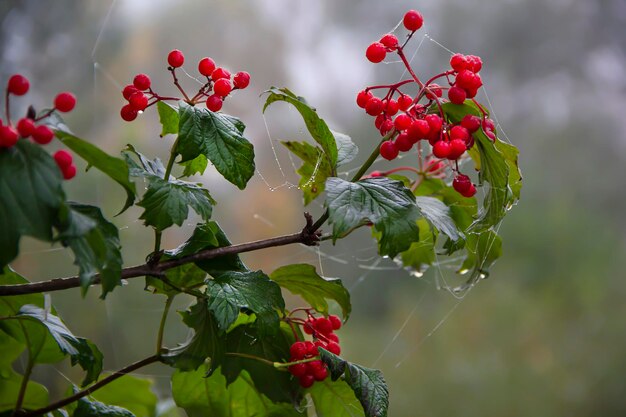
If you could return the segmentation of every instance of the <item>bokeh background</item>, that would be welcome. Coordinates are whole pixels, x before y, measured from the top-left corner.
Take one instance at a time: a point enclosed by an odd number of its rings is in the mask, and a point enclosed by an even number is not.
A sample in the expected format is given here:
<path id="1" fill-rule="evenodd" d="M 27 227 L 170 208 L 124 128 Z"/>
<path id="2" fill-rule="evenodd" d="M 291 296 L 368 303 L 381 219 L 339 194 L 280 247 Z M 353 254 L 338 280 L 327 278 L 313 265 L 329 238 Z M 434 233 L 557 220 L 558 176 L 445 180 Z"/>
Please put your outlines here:
<path id="1" fill-rule="evenodd" d="M 268 272 L 285 263 L 309 261 L 327 276 L 340 276 L 352 291 L 354 311 L 341 336 L 347 359 L 383 370 L 391 390 L 390 416 L 626 416 L 626 277 L 623 264 L 626 251 L 625 190 L 626 137 L 626 4 L 623 0 L 383 1 L 226 0 L 220 1 L 110 0 L 70 1 L 3 0 L 0 4 L 0 81 L 18 71 L 31 79 L 31 92 L 14 105 L 46 107 L 58 91 L 72 90 L 80 104 L 66 119 L 75 133 L 116 154 L 129 142 L 151 155 L 164 157 L 172 138 L 159 138 L 156 112 L 151 111 L 129 124 L 120 120 L 121 89 L 138 72 L 148 72 L 160 91 L 171 89 L 164 57 L 174 47 L 185 51 L 190 74 L 200 58 L 207 55 L 233 71 L 246 70 L 252 74 L 252 87 L 233 96 L 223 110 L 243 119 L 256 149 L 258 171 L 245 192 L 239 192 L 210 170 L 200 178 L 219 202 L 214 215 L 235 243 L 300 230 L 303 208 L 291 159 L 276 141 L 308 137 L 298 114 L 285 105 L 275 104 L 263 118 L 261 93 L 270 86 L 286 86 L 313 103 L 332 128 L 350 135 L 366 154 L 378 137 L 370 121 L 354 103 L 355 94 L 366 85 L 393 80 L 401 73 L 398 64 L 372 65 L 364 59 L 365 46 L 396 26 L 405 11 L 413 7 L 423 12 L 427 23 L 412 47 L 423 41 L 413 61 L 419 74 L 433 74 L 446 66 L 450 50 L 483 56 L 486 92 L 502 132 L 520 149 L 524 183 L 522 202 L 503 221 L 504 256 L 492 270 L 492 275 L 460 299 L 444 289 L 460 282 L 445 264 L 416 279 L 387 260 L 377 262 L 365 233 L 335 247 L 325 243 L 319 250 L 294 247 L 243 255 L 245 263 Z M 97 288 L 81 299 L 78 290 L 52 294 L 61 315 L 78 334 L 95 340 L 106 355 L 105 369 L 113 370 L 150 353 L 164 299 L 144 292 L 142 280 L 135 280 L 100 301 Z M 140 263 L 151 248 L 152 234 L 137 219 L 141 211 L 135 207 L 113 219 L 123 202 L 123 191 L 97 171 L 89 171 L 65 186 L 71 199 L 101 205 L 120 230 L 127 265 Z M 34 281 L 75 274 L 70 253 L 25 238 L 21 256 L 12 266 Z M 54 397 L 62 394 L 74 369 L 38 368 L 34 378 L 51 384 Z M 139 371 L 155 380 L 155 391 L 166 396 L 169 370 L 156 366 Z M 184 240 L 196 220 L 192 217 L 183 228 L 166 231 L 163 246 L 173 248 Z M 187 331 L 172 314 L 165 334 L 168 345 L 184 340 Z M 190 302 L 180 296 L 175 307 L 182 309 Z M 183 82 L 192 87 L 195 81 L 184 76 Z M 311 211 L 320 213 L 320 205 L 312 204 Z"/>

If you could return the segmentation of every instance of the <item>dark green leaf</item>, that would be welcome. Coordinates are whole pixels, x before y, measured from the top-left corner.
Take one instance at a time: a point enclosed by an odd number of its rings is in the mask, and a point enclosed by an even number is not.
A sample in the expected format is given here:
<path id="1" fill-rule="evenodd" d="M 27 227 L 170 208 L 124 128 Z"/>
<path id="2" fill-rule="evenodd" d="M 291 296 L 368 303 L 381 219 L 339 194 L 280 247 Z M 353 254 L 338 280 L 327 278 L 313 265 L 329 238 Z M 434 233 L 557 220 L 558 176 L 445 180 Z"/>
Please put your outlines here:
<path id="1" fill-rule="evenodd" d="M 253 175 L 255 170 L 253 145 L 243 136 L 243 125 L 237 118 L 219 113 L 214 113 L 206 109 L 201 109 L 181 103 L 179 110 L 180 120 L 178 144 L 176 150 L 182 157 L 181 163 L 192 160 L 202 154 L 206 156 L 226 179 L 241 189 L 245 188 L 246 184 Z"/>
<path id="2" fill-rule="evenodd" d="M 216 276 L 224 272 L 233 271 L 245 272 L 249 270 L 243 263 L 237 254 L 232 254 L 234 255 L 223 256 L 213 259 L 204 260 L 195 262 L 198 266 L 210 274 Z M 225 234 L 216 222 L 210 221 L 206 227 L 210 228 L 210 232 L 217 240 L 217 245 L 208 244 L 201 249 L 207 249 L 230 246 L 231 243 Z M 205 233 L 209 233 L 209 231 L 205 231 L 199 236 L 205 236 Z"/>
<path id="3" fill-rule="evenodd" d="M 437 230 L 445 234 L 451 239 L 455 241 L 463 238 L 463 233 L 458 230 L 454 221 L 451 217 L 449 207 L 441 201 L 433 197 L 419 196 L 416 199 L 416 203 L 422 214 Z"/>
<path id="4" fill-rule="evenodd" d="M 289 90 L 285 88 L 280 89 L 273 87 L 267 91 L 268 95 L 263 110 L 264 112 L 269 105 L 277 101 L 284 101 L 294 106 L 302 116 L 306 126 L 313 139 L 320 145 L 328 159 L 329 165 L 334 171 L 338 161 L 338 150 L 335 137 L 324 120 L 319 117 L 315 109 L 308 104 L 304 98 L 297 96 Z M 351 153 L 346 149 L 346 155 Z"/>
<path id="5" fill-rule="evenodd" d="M 255 313 L 257 317 L 258 328 L 261 334 L 274 334 L 278 329 L 278 311 L 284 310 L 284 303 L 279 286 L 273 282 L 262 271 L 248 272 L 239 272 L 231 271 L 222 273 L 211 280 L 206 281 L 208 301 L 207 302 L 208 308 L 213 314 L 216 319 L 221 330 L 226 331 L 237 319 L 240 312 L 248 314 Z"/>
<path id="6" fill-rule="evenodd" d="M 183 321 L 186 325 L 194 330 L 194 334 L 184 344 L 173 349 L 163 355 L 163 361 L 168 364 L 184 371 L 189 371 L 197 369 L 207 358 L 211 358 L 211 372 L 215 370 L 220 364 L 224 355 L 225 350 L 225 340 L 226 336 L 224 332 L 220 331 L 216 320 L 208 309 L 205 300 L 199 298 L 196 303 L 188 310 L 181 313 Z"/>
<path id="7" fill-rule="evenodd" d="M 381 372 L 348 362 L 326 350 L 319 348 L 322 361 L 327 364 L 331 372 L 332 381 L 337 379 L 343 371 L 345 380 L 350 387 L 361 404 L 367 417 L 383 417 L 387 416 L 389 401 L 389 395 L 387 385 Z"/>
<path id="8" fill-rule="evenodd" d="M 156 106 L 159 115 L 159 119 L 162 126 L 162 130 L 160 136 L 162 137 L 168 134 L 177 134 L 179 126 L 179 118 L 178 109 L 171 106 L 162 101 L 158 101 Z"/>
<path id="9" fill-rule="evenodd" d="M 64 202 L 65 196 L 62 187 L 62 180 L 61 173 L 53 158 L 42 147 L 27 140 L 20 140 L 15 146 L 9 149 L 0 149 L 0 269 L 17 257 L 20 239 L 23 234 L 47 241 L 52 241 L 53 229 L 57 222 L 60 209 Z"/>
<path id="10" fill-rule="evenodd" d="M 340 279 L 323 278 L 317 274 L 314 266 L 307 264 L 295 264 L 281 267 L 270 274 L 270 278 L 279 285 L 288 290 L 294 294 L 299 295 L 313 308 L 324 315 L 328 315 L 328 304 L 326 300 L 333 300 L 338 303 L 342 310 L 345 320 L 349 317 L 351 310 L 350 295 L 343 285 Z"/>
<path id="11" fill-rule="evenodd" d="M 90 397 L 84 397 L 78 400 L 76 408 L 73 413 L 73 417 L 135 417 L 133 413 L 123 408 L 117 406 L 104 404 L 104 403 L 90 399 Z"/>
<path id="12" fill-rule="evenodd" d="M 157 397 L 152 390 L 153 381 L 145 378 L 140 378 L 129 375 L 125 375 L 94 392 L 91 397 L 103 403 L 110 405 L 118 406 L 128 410 L 137 417 L 152 417 L 156 416 Z"/>
<path id="13" fill-rule="evenodd" d="M 313 401 L 315 408 L 316 417 L 359 417 L 364 416 L 363 409 L 350 386 L 344 380 L 334 381 L 327 379 L 321 382 L 316 382 L 308 391 Z"/>
<path id="14" fill-rule="evenodd" d="M 201 154 L 195 158 L 191 160 L 184 162 L 180 163 L 184 168 L 183 172 L 182 177 L 188 177 L 192 176 L 196 174 L 203 174 L 206 169 L 208 165 L 208 161 L 205 155 Z"/>
<path id="15" fill-rule="evenodd" d="M 304 201 L 306 206 L 324 191 L 326 179 L 334 174 L 330 166 L 321 149 L 306 142 L 287 142 L 281 142 L 284 146 L 301 159 L 304 162 L 297 172 L 301 177 L 299 183 L 299 188 L 303 191 Z"/>
<path id="16" fill-rule="evenodd" d="M 158 158 L 151 160 L 146 157 L 137 151 L 132 145 L 128 144 L 126 148 L 122 153 L 129 168 L 131 177 L 143 177 L 149 179 L 155 177 L 163 179 L 165 175 L 165 168 L 161 160 Z M 140 165 L 135 162 L 131 157 L 131 154 L 136 156 L 139 159 Z"/>
<path id="17" fill-rule="evenodd" d="M 326 185 L 327 199 L 326 203 L 329 213 L 329 219 L 333 226 L 333 240 L 340 238 L 359 226 L 372 222 L 376 230 L 381 231 L 380 249 L 381 255 L 388 255 L 393 257 L 398 253 L 407 249 L 412 242 L 419 240 L 419 232 L 416 222 L 420 215 L 413 195 L 401 182 L 382 177 L 370 178 L 354 183 L 333 177 L 328 179 Z"/>

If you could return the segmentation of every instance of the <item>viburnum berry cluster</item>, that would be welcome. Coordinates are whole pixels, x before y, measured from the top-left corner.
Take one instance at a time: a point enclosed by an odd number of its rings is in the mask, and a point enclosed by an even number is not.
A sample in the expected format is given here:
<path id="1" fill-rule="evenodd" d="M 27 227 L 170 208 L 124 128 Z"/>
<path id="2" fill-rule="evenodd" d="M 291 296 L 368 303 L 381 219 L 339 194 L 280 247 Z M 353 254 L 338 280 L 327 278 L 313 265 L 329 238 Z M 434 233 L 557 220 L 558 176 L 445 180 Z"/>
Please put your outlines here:
<path id="1" fill-rule="evenodd" d="M 220 111 L 226 98 L 235 90 L 246 88 L 250 82 L 250 74 L 244 71 L 237 72 L 233 77 L 227 69 L 217 66 L 214 60 L 209 57 L 202 58 L 198 63 L 198 72 L 207 80 L 193 96 L 187 93 L 180 84 L 176 73 L 177 69 L 182 67 L 185 61 L 184 55 L 180 50 L 174 49 L 167 56 L 168 68 L 173 78 L 173 82 L 183 97 L 161 96 L 152 89 L 150 76 L 142 73 L 135 76 L 132 83 L 124 87 L 121 94 L 128 102 L 121 108 L 120 115 L 124 121 L 134 121 L 140 112 L 160 101 L 176 101 L 183 100 L 191 105 L 205 103 L 209 110 L 215 112 Z"/>
<path id="2" fill-rule="evenodd" d="M 54 139 L 54 132 L 46 125 L 41 123 L 55 111 L 66 113 L 72 111 L 76 104 L 76 98 L 71 92 L 61 92 L 55 98 L 52 108 L 37 116 L 34 108 L 30 106 L 25 117 L 19 119 L 15 125 L 11 122 L 10 107 L 10 96 L 23 96 L 29 91 L 30 85 L 29 79 L 20 74 L 13 74 L 8 81 L 5 96 L 5 120 L 0 119 L 0 152 L 11 148 L 17 144 L 20 139 L 25 140 L 29 139 L 41 145 L 46 145 Z M 76 175 L 76 167 L 73 163 L 73 156 L 65 150 L 58 150 L 53 156 L 61 172 L 64 179 L 69 180 Z"/>
<path id="3" fill-rule="evenodd" d="M 308 388 L 312 386 L 315 381 L 324 381 L 329 375 L 327 366 L 319 359 L 319 355 L 318 346 L 336 355 L 341 354 L 341 349 L 339 345 L 339 339 L 334 331 L 340 329 L 342 325 L 340 318 L 334 314 L 327 317 L 316 317 L 311 313 L 312 309 L 306 309 L 308 318 L 305 320 L 294 318 L 287 319 L 291 325 L 300 325 L 305 334 L 311 335 L 314 340 L 298 340 L 291 345 L 290 350 L 290 362 L 297 362 L 289 366 L 289 372 L 299 380 L 300 385 L 304 388 Z"/>
<path id="4" fill-rule="evenodd" d="M 466 198 L 476 194 L 476 187 L 468 176 L 460 173 L 458 161 L 474 146 L 475 140 L 474 135 L 479 129 L 494 142 L 496 140 L 495 125 L 481 105 L 474 99 L 483 83 L 479 74 L 483 64 L 480 56 L 455 54 L 450 59 L 451 68 L 430 78 L 425 83 L 416 75 L 405 55 L 404 49 L 411 37 L 423 26 L 423 17 L 418 11 L 410 10 L 405 15 L 403 21 L 404 26 L 409 32 L 402 46 L 395 34 L 387 33 L 380 40 L 369 45 L 366 51 L 366 58 L 373 63 L 383 62 L 388 53 L 397 53 L 411 77 L 393 84 L 369 86 L 358 93 L 356 101 L 358 106 L 364 109 L 367 114 L 375 118 L 374 125 L 385 139 L 380 146 L 380 155 L 387 160 L 393 160 L 402 152 L 407 152 L 417 147 L 421 159 L 423 150 L 419 142 L 424 141 L 431 145 L 427 149 L 431 162 L 433 157 L 438 158 L 436 171 L 437 175 L 442 174 L 441 163 L 445 163 L 454 175 L 453 188 Z M 472 100 L 481 111 L 482 117 L 471 114 L 465 115 L 460 122 L 454 123 L 447 119 L 442 106 L 448 102 L 459 105 L 464 104 L 466 100 Z M 420 170 L 420 174 L 432 174 L 432 165 L 429 170 Z M 440 79 L 448 83 L 447 87 L 435 83 Z M 447 100 L 443 98 L 443 94 L 447 89 Z M 376 96 L 377 90 L 383 93 Z M 412 87 L 415 91 L 406 91 Z"/>

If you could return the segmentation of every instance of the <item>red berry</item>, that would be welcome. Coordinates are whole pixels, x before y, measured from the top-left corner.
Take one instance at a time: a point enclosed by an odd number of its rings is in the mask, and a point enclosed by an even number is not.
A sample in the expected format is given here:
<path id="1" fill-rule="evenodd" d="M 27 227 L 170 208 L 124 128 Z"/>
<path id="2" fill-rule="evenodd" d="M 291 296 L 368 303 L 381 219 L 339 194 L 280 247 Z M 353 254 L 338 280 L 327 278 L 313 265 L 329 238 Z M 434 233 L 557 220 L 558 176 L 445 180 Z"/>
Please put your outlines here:
<path id="1" fill-rule="evenodd" d="M 38 143 L 43 145 L 48 143 L 52 141 L 54 134 L 52 130 L 48 127 L 44 125 L 40 125 L 35 128 L 32 133 L 32 138 Z"/>
<path id="2" fill-rule="evenodd" d="M 370 99 L 373 97 L 372 93 L 368 91 L 362 90 L 357 95 L 357 100 L 356 98 L 357 105 L 361 108 L 365 108 Z"/>
<path id="3" fill-rule="evenodd" d="M 448 90 L 448 97 L 450 101 L 451 102 L 455 104 L 460 105 L 464 103 L 467 96 L 466 92 L 464 89 L 454 86 Z"/>
<path id="4" fill-rule="evenodd" d="M 426 170 L 428 172 L 433 172 L 443 168 L 444 166 L 443 162 L 440 160 L 432 158 L 427 161 Z"/>
<path id="5" fill-rule="evenodd" d="M 380 129 L 384 121 L 388 119 L 386 115 L 382 113 L 375 117 L 375 119 L 374 124 L 377 129 Z"/>
<path id="6" fill-rule="evenodd" d="M 76 104 L 76 97 L 72 93 L 68 92 L 60 92 L 55 98 L 54 102 L 54 106 L 58 111 L 63 112 L 69 112 L 73 110 Z"/>
<path id="7" fill-rule="evenodd" d="M 305 343 L 307 350 L 307 355 L 314 357 L 319 355 L 319 352 L 317 346 L 313 343 L 309 341 L 305 342 Z"/>
<path id="8" fill-rule="evenodd" d="M 312 374 L 316 371 L 325 367 L 324 363 L 320 360 L 314 360 L 316 361 L 307 362 L 308 372 L 308 373 Z"/>
<path id="9" fill-rule="evenodd" d="M 17 143 L 19 136 L 17 131 L 13 127 L 9 126 L 0 126 L 0 147 L 8 148 L 13 146 Z"/>
<path id="10" fill-rule="evenodd" d="M 478 90 L 478 88 L 470 88 L 465 90 L 468 99 L 474 98 L 477 94 Z"/>
<path id="11" fill-rule="evenodd" d="M 57 164 L 62 171 L 66 170 L 68 167 L 72 165 L 73 159 L 72 155 L 68 152 L 64 150 L 60 150 L 56 152 L 55 152 L 53 156 Z"/>
<path id="12" fill-rule="evenodd" d="M 210 58 L 208 57 L 204 57 L 206 58 L 201 59 L 198 64 L 198 69 L 199 73 L 203 75 L 208 77 L 212 74 L 216 67 L 216 65 L 214 61 Z"/>
<path id="13" fill-rule="evenodd" d="M 398 105 L 400 110 L 405 111 L 412 105 L 413 101 L 413 100 L 410 96 L 406 95 L 402 95 L 397 99 Z"/>
<path id="14" fill-rule="evenodd" d="M 387 140 L 382 143 L 380 147 L 380 155 L 384 158 L 388 160 L 392 160 L 396 158 L 399 154 L 399 150 L 393 142 L 389 140 Z"/>
<path id="15" fill-rule="evenodd" d="M 483 124 L 483 129 L 492 131 L 495 130 L 495 124 L 493 120 L 489 118 L 485 118 L 483 121 L 482 126 Z"/>
<path id="16" fill-rule="evenodd" d="M 77 171 L 76 166 L 74 165 L 70 165 L 70 166 L 63 170 L 62 171 L 63 176 L 65 180 L 69 180 L 73 178 L 76 175 Z"/>
<path id="17" fill-rule="evenodd" d="M 340 355 L 341 351 L 341 349 L 338 343 L 334 342 L 329 342 L 326 348 L 328 351 L 336 355 Z"/>
<path id="18" fill-rule="evenodd" d="M 214 92 L 219 96 L 224 97 L 228 96 L 228 95 L 232 90 L 231 84 L 229 79 L 225 78 L 221 78 L 216 81 L 215 82 L 213 88 Z"/>
<path id="19" fill-rule="evenodd" d="M 35 129 L 35 125 L 32 119 L 28 118 L 21 118 L 17 123 L 16 127 L 18 132 L 21 137 L 26 138 L 30 136 L 34 130 Z"/>
<path id="20" fill-rule="evenodd" d="M 417 119 L 419 120 L 414 120 L 408 130 L 409 135 L 414 142 L 427 137 L 431 129 L 429 124 L 426 120 L 422 119 Z"/>
<path id="21" fill-rule="evenodd" d="M 250 81 L 250 74 L 246 72 L 242 71 L 237 73 L 236 73 L 234 77 L 233 78 L 233 83 L 235 87 L 239 89 L 243 89 L 247 87 L 249 85 Z"/>
<path id="22" fill-rule="evenodd" d="M 144 91 L 149 89 L 151 85 L 151 81 L 149 76 L 145 74 L 142 73 L 135 76 L 133 81 L 133 85 L 139 90 L 140 90 Z"/>
<path id="23" fill-rule="evenodd" d="M 293 343 L 290 348 L 290 353 L 293 358 L 297 360 L 303 359 L 306 354 L 307 350 L 305 343 L 300 341 L 296 341 L 298 342 Z"/>
<path id="24" fill-rule="evenodd" d="M 464 140 L 460 139 L 455 139 L 450 141 L 450 149 L 449 153 L 447 157 L 451 160 L 455 160 L 459 158 L 466 150 L 466 144 Z"/>
<path id="25" fill-rule="evenodd" d="M 313 334 L 314 330 L 314 320 L 310 319 L 306 319 L 308 320 L 304 323 L 303 328 L 304 333 L 309 334 Z"/>
<path id="26" fill-rule="evenodd" d="M 129 100 L 131 96 L 135 93 L 139 91 L 134 85 L 126 85 L 122 92 L 123 96 L 126 100 Z"/>
<path id="27" fill-rule="evenodd" d="M 482 60 L 479 56 L 469 55 L 466 58 L 468 62 L 468 69 L 469 69 L 474 72 L 477 73 L 482 69 Z"/>
<path id="28" fill-rule="evenodd" d="M 230 79 L 231 75 L 229 71 L 221 67 L 218 67 L 212 72 L 211 77 L 213 81 L 216 81 L 220 79 Z"/>
<path id="29" fill-rule="evenodd" d="M 380 114 L 382 112 L 383 108 L 383 101 L 376 97 L 372 97 L 368 102 L 365 107 L 366 113 L 372 116 L 376 116 Z"/>
<path id="30" fill-rule="evenodd" d="M 392 130 L 394 126 L 394 123 L 389 118 L 385 118 L 381 124 L 379 130 L 382 136 L 384 136 Z"/>
<path id="31" fill-rule="evenodd" d="M 397 136 L 397 137 L 395 141 L 396 146 L 400 152 L 405 152 L 409 151 L 412 147 L 414 143 L 409 137 L 409 135 L 405 132 L 404 132 Z"/>
<path id="32" fill-rule="evenodd" d="M 369 177 L 380 177 L 385 175 L 379 171 L 372 171 L 374 172 L 370 173 Z"/>
<path id="33" fill-rule="evenodd" d="M 468 68 L 469 64 L 469 63 L 466 56 L 462 54 L 457 53 L 452 56 L 450 60 L 450 64 L 454 71 L 459 72 Z"/>
<path id="34" fill-rule="evenodd" d="M 373 63 L 378 63 L 384 60 L 386 56 L 386 48 L 382 43 L 378 42 L 374 42 L 368 46 L 366 52 L 366 56 L 369 61 Z"/>
<path id="35" fill-rule="evenodd" d="M 395 100 L 391 99 L 389 99 L 383 101 L 384 108 L 384 112 L 389 116 L 393 116 L 394 115 L 398 112 L 399 108 L 398 104 Z"/>
<path id="36" fill-rule="evenodd" d="M 475 195 L 477 190 L 476 189 L 474 184 L 470 184 L 470 186 L 468 190 L 460 194 L 467 198 L 474 196 Z"/>
<path id="37" fill-rule="evenodd" d="M 423 24 L 423 19 L 422 14 L 415 10 L 410 10 L 404 15 L 403 22 L 406 29 L 410 31 L 415 31 L 421 28 Z"/>
<path id="38" fill-rule="evenodd" d="M 458 74 L 455 80 L 455 85 L 463 89 L 467 90 L 471 90 L 478 89 L 482 84 L 481 76 L 471 71 L 466 69 L 458 73 Z"/>
<path id="39" fill-rule="evenodd" d="M 219 111 L 222 107 L 223 103 L 223 101 L 221 97 L 215 94 L 209 96 L 206 102 L 206 106 L 210 111 L 215 112 Z"/>
<path id="40" fill-rule="evenodd" d="M 464 141 L 468 140 L 470 135 L 468 130 L 464 127 L 460 125 L 454 125 L 450 130 L 450 134 L 449 132 L 450 137 L 452 140 L 456 139 L 460 139 Z"/>
<path id="41" fill-rule="evenodd" d="M 328 371 L 326 367 L 320 367 L 322 368 L 317 368 L 313 373 L 313 375 L 316 381 L 321 381 L 325 380 L 328 376 Z"/>
<path id="42" fill-rule="evenodd" d="M 332 325 L 333 330 L 337 330 L 341 328 L 342 324 L 342 323 L 339 317 L 335 315 L 329 315 L 328 318 L 330 321 Z"/>
<path id="43" fill-rule="evenodd" d="M 184 63 L 184 55 L 180 50 L 174 49 L 168 55 L 167 59 L 168 63 L 171 67 L 176 68 L 181 67 Z"/>
<path id="44" fill-rule="evenodd" d="M 315 326 L 316 330 L 321 333 L 325 335 L 330 333 L 334 330 L 333 329 L 332 323 L 328 319 L 323 317 L 320 317 L 316 319 Z"/>
<path id="45" fill-rule="evenodd" d="M 314 384 L 315 380 L 314 376 L 310 374 L 306 374 L 299 378 L 299 382 L 302 388 L 306 388 L 305 389 L 310 387 Z"/>
<path id="46" fill-rule="evenodd" d="M 465 128 L 470 132 L 468 133 L 473 133 L 479 129 L 481 124 L 481 121 L 479 117 L 470 114 L 466 114 L 461 121 L 461 126 Z"/>
<path id="47" fill-rule="evenodd" d="M 25 77 L 19 74 L 15 74 L 10 77 L 8 81 L 7 88 L 7 92 L 13 94 L 17 96 L 21 96 L 27 93 L 29 89 L 29 80 Z"/>
<path id="48" fill-rule="evenodd" d="M 339 339 L 337 335 L 334 333 L 330 333 L 332 334 L 327 335 L 327 339 L 330 341 L 337 343 L 339 343 Z M 381 176 L 383 175 L 378 175 Z M 371 176 L 373 176 L 372 174 Z"/>
<path id="49" fill-rule="evenodd" d="M 400 114 L 395 118 L 394 122 L 394 126 L 399 130 L 404 130 L 408 129 L 411 125 L 412 121 L 411 117 L 405 114 Z"/>
<path id="50" fill-rule="evenodd" d="M 427 122 L 430 128 L 430 132 L 431 134 L 438 133 L 441 129 L 443 122 L 440 116 L 439 116 L 435 114 L 430 114 L 426 116 L 425 116 L 424 120 Z"/>
<path id="51" fill-rule="evenodd" d="M 496 138 L 496 137 L 495 133 L 491 130 L 485 130 L 485 135 L 490 139 L 495 142 Z"/>
<path id="52" fill-rule="evenodd" d="M 429 91 L 426 92 L 426 97 L 430 100 L 435 100 L 436 97 L 441 97 L 443 93 L 441 86 L 435 83 L 431 83 L 428 87 Z"/>
<path id="53" fill-rule="evenodd" d="M 382 44 L 391 51 L 395 51 L 398 47 L 398 39 L 395 35 L 391 34 L 386 34 L 380 39 L 380 43 Z"/>
<path id="54" fill-rule="evenodd" d="M 307 364 L 301 363 L 300 364 L 296 364 L 289 366 L 288 371 L 293 375 L 298 378 L 300 378 L 307 374 L 308 369 L 306 365 Z"/>
<path id="55" fill-rule="evenodd" d="M 450 144 L 443 140 L 441 140 L 436 142 L 433 146 L 433 150 L 432 151 L 433 155 L 437 157 L 442 159 L 447 158 L 450 153 Z"/>
<path id="56" fill-rule="evenodd" d="M 463 174 L 458 174 L 454 179 L 452 184 L 454 189 L 458 192 L 462 194 L 468 191 L 472 183 L 468 176 Z"/>
<path id="57" fill-rule="evenodd" d="M 128 122 L 135 120 L 138 114 L 138 111 L 133 108 L 130 104 L 125 104 L 121 109 L 120 114 L 123 120 L 124 120 Z"/>
<path id="58" fill-rule="evenodd" d="M 139 91 L 135 93 L 130 97 L 129 102 L 130 106 L 137 111 L 144 111 L 148 104 L 148 100 L 147 96 L 143 93 Z"/>

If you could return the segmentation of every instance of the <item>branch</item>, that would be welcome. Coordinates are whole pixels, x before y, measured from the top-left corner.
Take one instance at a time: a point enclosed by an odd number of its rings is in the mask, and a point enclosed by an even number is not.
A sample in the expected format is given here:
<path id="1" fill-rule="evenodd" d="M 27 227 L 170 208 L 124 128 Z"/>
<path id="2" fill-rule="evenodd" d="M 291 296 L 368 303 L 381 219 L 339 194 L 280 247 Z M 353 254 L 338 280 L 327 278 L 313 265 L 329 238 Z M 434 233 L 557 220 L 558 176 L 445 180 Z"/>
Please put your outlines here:
<path id="1" fill-rule="evenodd" d="M 154 355 L 129 365 L 119 370 L 99 381 L 93 385 L 78 392 L 69 397 L 62 399 L 43 408 L 31 411 L 19 411 L 16 415 L 20 417 L 31 417 L 40 416 L 63 407 L 84 397 L 123 376 L 136 370 L 148 365 L 159 361 L 160 357 L 158 355 Z"/>
<path id="2" fill-rule="evenodd" d="M 298 243 L 310 246 L 316 245 L 320 240 L 320 234 L 314 224 L 310 215 L 305 212 L 306 225 L 301 232 L 272 238 L 217 248 L 207 249 L 188 256 L 156 263 L 148 262 L 144 264 L 125 268 L 121 272 L 121 279 L 128 279 L 145 276 L 151 276 L 160 277 L 167 270 L 189 263 L 268 248 Z M 46 281 L 24 284 L 0 285 L 0 296 L 11 296 L 56 291 L 80 287 L 80 281 L 78 276 L 59 278 Z M 91 284 L 100 284 L 100 275 L 96 275 Z"/>

